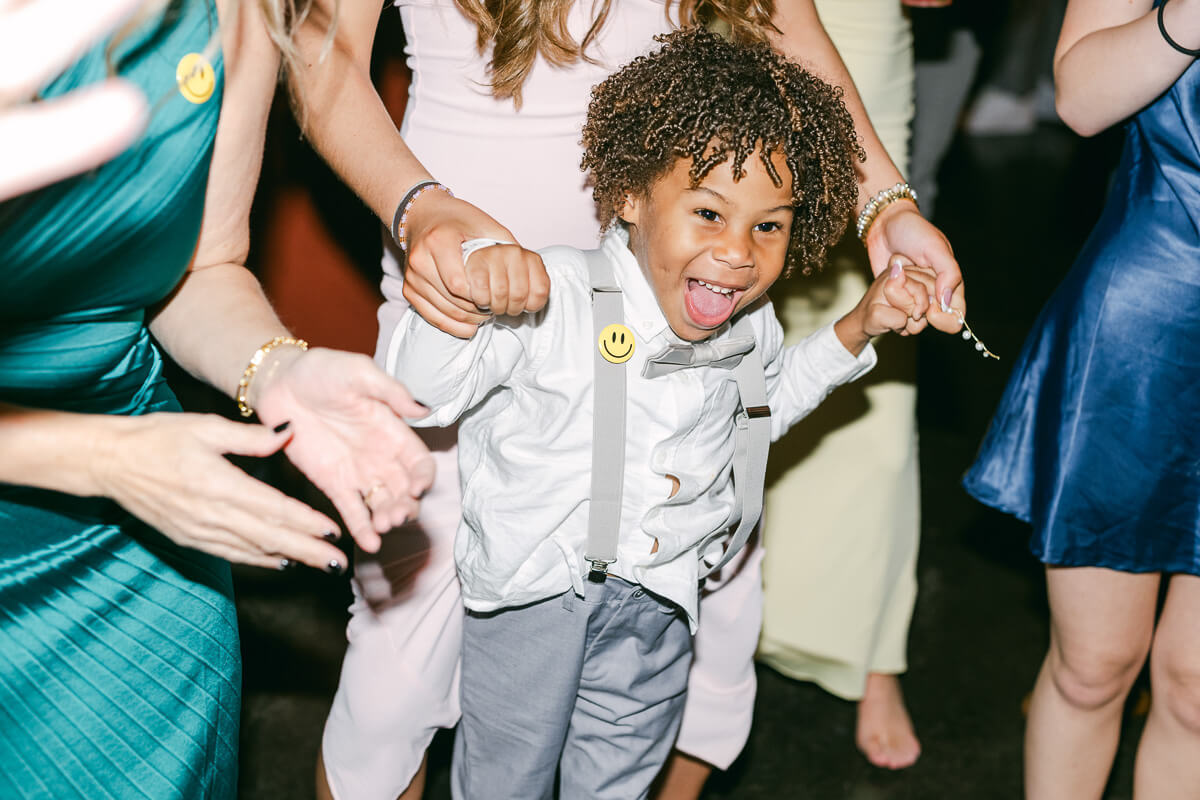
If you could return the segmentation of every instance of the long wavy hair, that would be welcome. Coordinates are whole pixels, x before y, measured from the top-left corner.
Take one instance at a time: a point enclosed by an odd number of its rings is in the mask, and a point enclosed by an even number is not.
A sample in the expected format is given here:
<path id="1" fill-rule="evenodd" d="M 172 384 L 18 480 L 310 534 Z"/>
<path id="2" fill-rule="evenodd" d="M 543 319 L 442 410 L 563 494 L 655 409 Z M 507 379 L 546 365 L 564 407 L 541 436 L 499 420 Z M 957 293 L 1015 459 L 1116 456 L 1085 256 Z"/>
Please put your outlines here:
<path id="1" fill-rule="evenodd" d="M 592 23 L 581 41 L 576 42 L 568 30 L 568 15 L 573 5 L 584 0 L 455 0 L 459 10 L 477 26 L 477 46 L 481 54 L 492 48 L 488 68 L 492 93 L 496 98 L 511 98 L 519 108 L 522 87 L 539 54 L 554 66 L 565 66 L 582 60 L 592 62 L 586 51 L 603 27 L 614 0 L 592 0 L 595 11 Z M 766 41 L 768 32 L 776 30 L 771 20 L 774 10 L 774 0 L 678 0 L 678 22 L 682 27 L 717 24 L 727 27 L 733 40 L 741 43 Z M 664 13 L 669 19 L 676 0 L 665 0 Z"/>

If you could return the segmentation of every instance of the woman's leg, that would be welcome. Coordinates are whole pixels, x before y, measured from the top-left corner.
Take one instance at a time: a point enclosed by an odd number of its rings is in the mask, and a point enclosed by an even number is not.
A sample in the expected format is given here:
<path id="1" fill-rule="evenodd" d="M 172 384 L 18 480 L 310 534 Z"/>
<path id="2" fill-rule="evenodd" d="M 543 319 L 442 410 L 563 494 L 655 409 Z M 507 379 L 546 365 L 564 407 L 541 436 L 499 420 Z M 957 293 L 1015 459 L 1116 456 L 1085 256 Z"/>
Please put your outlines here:
<path id="1" fill-rule="evenodd" d="M 762 565 L 764 552 L 756 535 L 738 556 L 718 574 L 708 579 L 701 595 L 700 626 L 695 634 L 686 701 L 676 746 L 659 779 L 654 797 L 658 800 L 695 800 L 714 767 L 726 770 L 740 753 L 749 737 L 756 689 L 756 678 L 753 659 L 762 619 Z"/>
<path id="2" fill-rule="evenodd" d="M 1166 602 L 1155 633 L 1151 661 L 1151 679 L 1153 702 L 1138 751 L 1135 773 L 1135 797 L 1156 800 L 1175 798 L 1190 800 L 1200 796 L 1200 578 L 1190 575 L 1176 575 L 1170 579 Z"/>
<path id="3" fill-rule="evenodd" d="M 355 598 L 347 631 L 349 642 L 336 694 L 324 729 L 318 774 L 318 791 L 335 800 L 416 800 L 422 791 L 425 752 L 437 729 L 453 727 L 459 717 L 458 679 L 463 611 L 452 551 L 461 509 L 452 431 L 423 431 L 422 436 L 434 453 L 439 479 L 423 499 L 418 520 L 386 535 L 378 554 L 356 554 L 354 581 Z"/>
<path id="4" fill-rule="evenodd" d="M 1101 797 L 1117 746 L 1124 701 L 1150 649 L 1159 581 L 1159 574 L 1134 574 L 1094 567 L 1047 568 L 1047 583 L 1051 614 L 1051 644 L 1033 691 L 1025 738 L 1025 784 L 1027 800 L 1087 800 Z"/>

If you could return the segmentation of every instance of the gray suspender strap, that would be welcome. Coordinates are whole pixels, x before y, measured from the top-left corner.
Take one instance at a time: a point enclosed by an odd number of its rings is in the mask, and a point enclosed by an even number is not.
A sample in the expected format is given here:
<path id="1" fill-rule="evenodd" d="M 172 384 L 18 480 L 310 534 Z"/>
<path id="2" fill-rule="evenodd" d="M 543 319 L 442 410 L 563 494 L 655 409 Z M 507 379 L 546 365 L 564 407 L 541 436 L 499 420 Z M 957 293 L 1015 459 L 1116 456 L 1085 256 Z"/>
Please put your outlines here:
<path id="1" fill-rule="evenodd" d="M 735 451 L 733 462 L 733 476 L 736 494 L 735 506 L 729 519 L 738 519 L 738 525 L 722 552 L 719 548 L 724 531 L 717 532 L 702 541 L 699 550 L 701 561 L 700 577 L 704 578 L 722 568 L 743 548 L 761 516 L 767 459 L 771 438 L 771 423 L 766 391 L 764 367 L 757 347 L 744 355 L 734 370 L 742 408 L 736 416 Z M 732 335 L 754 336 L 748 317 L 744 316 L 734 324 Z"/>
<path id="2" fill-rule="evenodd" d="M 592 304 L 594 352 L 592 470 L 588 536 L 584 559 L 590 564 L 589 580 L 603 580 L 610 565 L 616 561 L 621 516 L 626 434 L 626 364 L 613 364 L 602 357 L 597 343 L 605 327 L 624 322 L 622 294 L 607 259 L 597 250 L 585 251 L 592 290 Z M 725 528 L 701 541 L 701 578 L 719 570 L 743 548 L 761 515 L 771 428 L 763 364 L 757 348 L 744 355 L 734 370 L 741 404 L 736 420 L 733 472 L 737 500 L 729 519 L 740 521 L 722 551 Z M 755 336 L 749 320 L 744 316 L 733 326 L 733 336 Z"/>
<path id="3" fill-rule="evenodd" d="M 602 580 L 611 564 L 616 561 L 621 516 L 626 433 L 626 363 L 614 364 L 604 359 L 597 346 L 603 330 L 609 325 L 624 323 L 622 294 L 607 258 L 598 250 L 585 251 L 592 290 L 593 337 L 592 342 L 594 365 L 591 494 L 587 545 L 584 558 L 590 563 L 589 580 Z"/>

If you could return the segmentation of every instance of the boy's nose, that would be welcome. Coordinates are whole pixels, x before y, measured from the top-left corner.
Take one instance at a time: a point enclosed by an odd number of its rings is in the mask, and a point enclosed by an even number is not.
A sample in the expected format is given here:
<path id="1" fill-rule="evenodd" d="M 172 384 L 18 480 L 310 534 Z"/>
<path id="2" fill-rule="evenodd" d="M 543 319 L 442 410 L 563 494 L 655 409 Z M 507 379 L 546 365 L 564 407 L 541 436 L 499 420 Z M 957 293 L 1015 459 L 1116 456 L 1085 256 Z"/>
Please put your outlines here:
<path id="1" fill-rule="evenodd" d="M 733 268 L 749 266 L 751 258 L 751 243 L 749 234 L 732 230 L 727 228 L 719 237 L 713 249 L 713 255 L 715 259 Z"/>

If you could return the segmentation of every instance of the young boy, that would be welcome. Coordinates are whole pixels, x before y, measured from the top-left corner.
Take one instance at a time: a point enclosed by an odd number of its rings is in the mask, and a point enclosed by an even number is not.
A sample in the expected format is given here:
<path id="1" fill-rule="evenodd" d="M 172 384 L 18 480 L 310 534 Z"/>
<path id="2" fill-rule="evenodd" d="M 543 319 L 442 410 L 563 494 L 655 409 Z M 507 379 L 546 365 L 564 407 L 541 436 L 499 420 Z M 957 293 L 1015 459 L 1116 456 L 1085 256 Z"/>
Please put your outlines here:
<path id="1" fill-rule="evenodd" d="M 551 799 L 557 771 L 560 798 L 643 798 L 671 748 L 682 710 L 701 577 L 730 550 L 757 519 L 765 451 L 753 441 L 758 429 L 775 439 L 819 404 L 832 388 L 869 370 L 876 358 L 868 340 L 925 314 L 933 288 L 932 271 L 897 267 L 874 283 L 855 310 L 793 348 L 782 348 L 782 331 L 764 294 L 789 264 L 811 272 L 843 230 L 856 198 L 854 159 L 861 156 L 849 116 L 836 91 L 764 46 L 738 46 L 698 29 L 663 36 L 663 48 L 617 72 L 595 90 L 584 132 L 585 161 L 605 223 L 615 222 L 594 254 L 561 247 L 541 251 L 552 282 L 550 300 L 540 313 L 491 319 L 468 341 L 442 334 L 410 310 L 381 360 L 432 413 L 418 424 L 447 425 L 458 419 L 464 514 L 455 551 L 466 606 L 461 679 L 462 720 L 455 742 L 453 789 L 457 799 Z"/>

